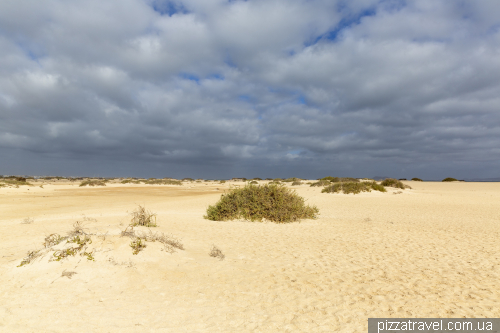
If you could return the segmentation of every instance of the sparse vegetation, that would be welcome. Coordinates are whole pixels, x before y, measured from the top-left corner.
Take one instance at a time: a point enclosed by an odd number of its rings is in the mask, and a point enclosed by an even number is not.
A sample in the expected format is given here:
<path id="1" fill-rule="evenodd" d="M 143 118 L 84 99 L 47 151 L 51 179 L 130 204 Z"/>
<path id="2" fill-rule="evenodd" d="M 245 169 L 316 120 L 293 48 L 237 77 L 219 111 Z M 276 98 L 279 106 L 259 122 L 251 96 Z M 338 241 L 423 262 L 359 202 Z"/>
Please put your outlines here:
<path id="1" fill-rule="evenodd" d="M 123 238 L 124 236 L 132 238 L 133 240 L 130 246 L 134 249 L 134 253 L 138 249 L 137 253 L 143 249 L 146 245 L 142 241 L 147 242 L 154 242 L 158 241 L 164 245 L 164 250 L 170 253 L 174 253 L 176 249 L 184 250 L 183 244 L 177 239 L 175 237 L 166 235 L 162 233 L 152 233 L 150 229 L 148 233 L 140 233 L 136 234 L 132 226 L 130 226 L 120 233 Z M 143 240 L 140 242 L 138 244 L 137 240 Z M 142 248 L 141 245 L 145 245 Z"/>
<path id="2" fill-rule="evenodd" d="M 258 184 L 258 182 L 256 181 L 250 181 L 249 184 Z"/>
<path id="3" fill-rule="evenodd" d="M 226 180 L 220 180 L 220 182 L 221 184 L 226 183 Z"/>
<path id="4" fill-rule="evenodd" d="M 409 188 L 411 189 L 411 187 L 407 185 L 405 185 L 400 181 L 396 179 L 391 178 L 387 178 L 381 182 L 381 185 L 389 187 L 404 189 Z"/>
<path id="5" fill-rule="evenodd" d="M 143 206 L 139 205 L 139 207 L 135 211 L 131 213 L 132 217 L 131 222 L 131 226 L 157 227 L 156 220 L 156 214 L 149 211 Z"/>
<path id="6" fill-rule="evenodd" d="M 40 250 L 36 250 L 38 251 L 29 251 L 27 255 L 17 267 L 21 267 L 25 265 L 29 264 L 37 258 L 41 256 Z"/>
<path id="7" fill-rule="evenodd" d="M 4 178 L 0 180 L 3 184 L 0 184 L 1 186 L 0 187 L 7 186 L 11 186 L 18 187 L 23 185 L 34 186 L 30 183 L 29 183 L 25 177 L 10 176 L 8 177 L 4 177 Z"/>
<path id="8" fill-rule="evenodd" d="M 28 217 L 26 218 L 20 223 L 25 224 L 30 224 L 34 223 L 34 218 Z"/>
<path id="9" fill-rule="evenodd" d="M 295 186 L 302 185 L 302 182 L 300 181 L 293 181 L 292 184 L 292 186 Z"/>
<path id="10" fill-rule="evenodd" d="M 143 240 L 139 238 L 135 238 L 131 243 L 130 246 L 133 250 L 133 254 L 136 255 L 146 247 L 145 241 L 144 243 Z"/>
<path id="11" fill-rule="evenodd" d="M 45 240 L 44 244 L 43 244 L 45 248 L 49 248 L 53 246 L 57 245 L 63 241 L 67 239 L 67 237 L 63 237 L 58 234 L 54 233 L 46 237 Z"/>
<path id="12" fill-rule="evenodd" d="M 419 178 L 413 178 L 410 180 L 414 181 L 418 181 L 422 182 L 423 180 Z"/>
<path id="13" fill-rule="evenodd" d="M 333 193 L 342 192 L 346 194 L 352 193 L 357 194 L 363 192 L 369 192 L 373 190 L 382 192 L 386 192 L 385 186 L 380 185 L 375 182 L 339 182 L 330 185 L 326 187 L 322 190 L 322 193 Z"/>
<path id="14" fill-rule="evenodd" d="M 90 186 L 106 186 L 106 183 L 104 181 L 98 180 L 86 180 L 82 182 L 81 182 L 79 186 L 79 187 Z"/>
<path id="15" fill-rule="evenodd" d="M 205 218 L 210 220 L 219 221 L 231 220 L 241 218 L 252 221 L 261 221 L 264 219 L 279 223 L 293 222 L 305 218 L 315 218 L 319 211 L 317 207 L 312 207 L 304 205 L 304 199 L 289 189 L 282 185 L 271 184 L 258 186 L 250 184 L 240 189 L 233 189 L 227 194 L 223 194 L 220 200 L 213 206 L 209 206 Z"/>
<path id="16" fill-rule="evenodd" d="M 171 179 L 151 179 L 147 181 L 146 180 L 145 184 L 154 185 L 182 185 L 182 181 Z"/>
<path id="17" fill-rule="evenodd" d="M 328 180 L 318 180 L 320 181 L 311 184 L 310 186 L 312 187 L 316 187 L 327 186 L 331 184 L 332 183 Z"/>
<path id="18" fill-rule="evenodd" d="M 443 178 L 442 182 L 449 182 L 458 181 L 458 180 L 454 178 L 449 177 L 444 179 Z"/>
<path id="19" fill-rule="evenodd" d="M 213 246 L 209 254 L 212 257 L 219 258 L 220 261 L 224 260 L 225 256 L 219 248 L 214 245 Z"/>
<path id="20" fill-rule="evenodd" d="M 121 184 L 129 184 L 127 183 L 134 184 L 141 184 L 141 181 L 132 179 L 126 179 L 124 180 L 123 181 L 122 179 Z"/>

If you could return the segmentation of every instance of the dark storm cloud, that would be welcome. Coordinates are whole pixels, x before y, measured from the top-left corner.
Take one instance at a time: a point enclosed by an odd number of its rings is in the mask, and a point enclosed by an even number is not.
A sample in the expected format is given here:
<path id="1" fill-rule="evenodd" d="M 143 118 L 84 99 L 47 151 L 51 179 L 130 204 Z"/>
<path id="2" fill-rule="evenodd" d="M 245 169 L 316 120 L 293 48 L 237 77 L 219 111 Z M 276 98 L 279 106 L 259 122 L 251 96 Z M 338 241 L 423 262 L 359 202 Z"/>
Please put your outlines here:
<path id="1" fill-rule="evenodd" d="M 455 172 L 457 177 L 496 177 L 500 154 L 500 19 L 495 15 L 500 9 L 498 1 L 331 1 L 321 0 L 309 1 L 138 0 L 73 2 L 50 0 L 42 3 L 35 1 L 3 1 L 0 5 L 0 151 L 4 157 L 2 173 L 37 173 L 37 163 L 28 163 L 39 158 L 45 173 L 61 172 L 60 165 L 66 163 L 70 169 L 65 173 L 91 171 L 109 175 L 113 172 L 157 176 L 166 168 L 171 176 L 188 176 L 188 171 L 202 177 L 257 176 L 278 176 L 285 173 L 318 178 L 322 173 L 365 176 L 391 173 L 395 176 L 406 176 L 409 171 L 425 178 L 438 178 L 447 172 Z M 130 167 L 118 170 L 116 165 L 124 163 Z"/>

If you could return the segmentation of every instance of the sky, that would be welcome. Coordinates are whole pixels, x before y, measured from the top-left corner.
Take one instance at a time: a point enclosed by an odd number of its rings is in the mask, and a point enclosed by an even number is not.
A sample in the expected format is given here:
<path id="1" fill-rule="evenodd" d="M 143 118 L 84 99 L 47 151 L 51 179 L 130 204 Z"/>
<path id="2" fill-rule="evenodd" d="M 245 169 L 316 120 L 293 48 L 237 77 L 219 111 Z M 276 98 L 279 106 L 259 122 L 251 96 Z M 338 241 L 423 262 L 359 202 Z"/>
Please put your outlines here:
<path id="1" fill-rule="evenodd" d="M 246 0 L 43 0 L 1 0 L 0 5 L 0 175 L 38 175 L 226 179 L 234 177 L 294 177 L 314 179 L 327 176 L 441 179 L 449 176 L 460 179 L 500 177 L 500 1 L 496 0 Z"/>

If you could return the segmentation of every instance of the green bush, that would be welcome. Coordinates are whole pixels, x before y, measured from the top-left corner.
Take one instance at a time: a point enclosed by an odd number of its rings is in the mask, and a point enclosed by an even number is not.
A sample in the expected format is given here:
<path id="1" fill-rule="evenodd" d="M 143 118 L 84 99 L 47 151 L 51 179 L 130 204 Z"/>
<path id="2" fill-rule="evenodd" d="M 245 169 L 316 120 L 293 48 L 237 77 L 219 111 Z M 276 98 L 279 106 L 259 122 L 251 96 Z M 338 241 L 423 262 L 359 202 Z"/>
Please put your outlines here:
<path id="1" fill-rule="evenodd" d="M 406 186 L 400 181 L 396 179 L 388 178 L 381 182 L 381 185 L 390 187 L 403 189 L 407 188 L 411 188 L 410 187 L 406 185 Z"/>
<path id="2" fill-rule="evenodd" d="M 374 190 L 382 192 L 386 192 L 385 186 L 380 185 L 375 182 L 338 182 L 326 187 L 322 190 L 322 193 L 331 193 L 342 192 L 346 194 L 352 193 L 357 194 L 363 192 L 371 192 L 371 190 Z"/>
<path id="3" fill-rule="evenodd" d="M 413 178 L 410 180 L 414 181 L 418 181 L 422 182 L 423 180 L 419 178 Z"/>
<path id="4" fill-rule="evenodd" d="M 292 184 L 292 186 L 302 185 L 302 182 L 300 181 L 294 181 Z"/>
<path id="5" fill-rule="evenodd" d="M 442 182 L 449 182 L 458 181 L 458 180 L 454 178 L 449 177 L 444 179 L 443 178 Z"/>
<path id="6" fill-rule="evenodd" d="M 328 180 L 318 180 L 320 181 L 311 184 L 310 186 L 313 187 L 327 186 L 331 184 L 332 183 Z"/>
<path id="7" fill-rule="evenodd" d="M 291 190 L 282 185 L 271 184 L 258 186 L 249 184 L 243 188 L 231 190 L 228 194 L 222 195 L 221 199 L 213 206 L 209 206 L 207 210 L 207 215 L 203 218 L 216 221 L 223 221 L 241 218 L 252 221 L 261 221 L 265 219 L 278 223 L 283 223 L 296 221 L 305 218 L 315 218 L 319 211 L 317 207 L 305 206 L 304 199 Z"/>

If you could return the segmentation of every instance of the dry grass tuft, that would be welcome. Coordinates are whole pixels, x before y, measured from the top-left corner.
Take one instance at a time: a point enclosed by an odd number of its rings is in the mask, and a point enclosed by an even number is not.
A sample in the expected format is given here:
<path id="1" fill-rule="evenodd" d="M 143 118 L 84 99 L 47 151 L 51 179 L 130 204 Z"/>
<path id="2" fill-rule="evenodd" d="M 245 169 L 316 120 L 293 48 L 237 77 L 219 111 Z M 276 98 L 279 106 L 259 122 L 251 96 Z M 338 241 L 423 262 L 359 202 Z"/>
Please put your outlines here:
<path id="1" fill-rule="evenodd" d="M 29 264 L 37 258 L 41 256 L 40 250 L 36 250 L 38 251 L 29 251 L 27 255 L 17 267 L 21 267 L 25 265 Z"/>
<path id="2" fill-rule="evenodd" d="M 131 222 L 131 226 L 157 227 L 156 220 L 156 214 L 149 211 L 143 206 L 139 205 L 138 209 L 135 211 L 131 213 L 132 217 Z"/>
<path id="3" fill-rule="evenodd" d="M 220 261 L 224 260 L 225 256 L 219 248 L 214 245 L 213 246 L 209 254 L 212 257 L 219 258 Z"/>
<path id="4" fill-rule="evenodd" d="M 43 245 L 44 245 L 45 248 L 49 248 L 53 246 L 57 245 L 68 238 L 69 237 L 63 237 L 58 234 L 54 233 L 46 237 Z"/>

